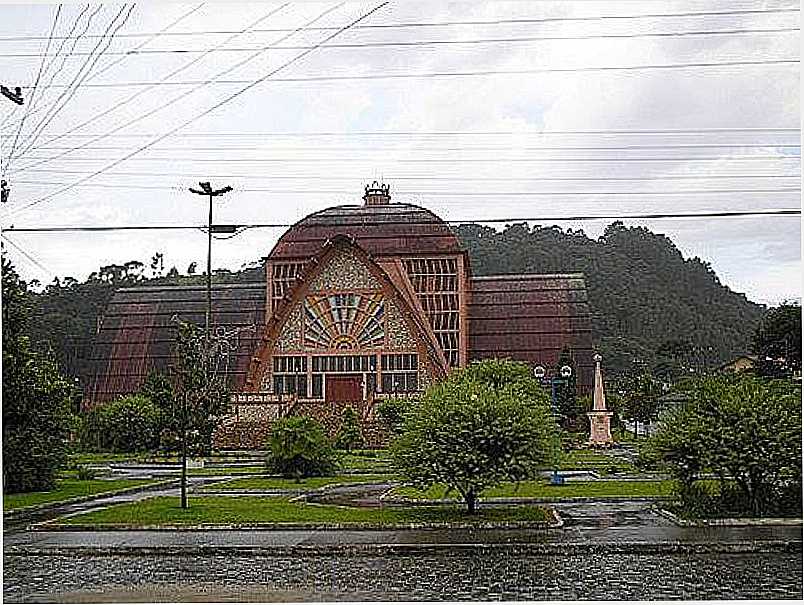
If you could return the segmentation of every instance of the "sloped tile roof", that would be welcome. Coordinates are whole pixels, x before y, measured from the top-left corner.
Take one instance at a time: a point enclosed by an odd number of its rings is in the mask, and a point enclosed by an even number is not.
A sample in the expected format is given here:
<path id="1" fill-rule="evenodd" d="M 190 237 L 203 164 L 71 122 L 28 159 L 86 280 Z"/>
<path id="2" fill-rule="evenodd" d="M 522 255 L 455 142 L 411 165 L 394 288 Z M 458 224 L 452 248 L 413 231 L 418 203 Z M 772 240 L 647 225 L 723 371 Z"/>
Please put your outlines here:
<path id="1" fill-rule="evenodd" d="M 345 205 L 328 208 L 308 216 L 289 229 L 279 240 L 268 258 L 273 261 L 306 259 L 316 254 L 327 240 L 337 235 L 352 236 L 364 250 L 373 256 L 399 256 L 429 254 L 458 253 L 463 252 L 459 241 L 447 224 L 429 210 L 412 204 L 390 203 L 383 205 Z"/>
<path id="2" fill-rule="evenodd" d="M 550 368 L 555 367 L 564 345 L 571 349 L 578 372 L 578 382 L 586 391 L 592 387 L 593 379 L 591 317 L 583 274 L 560 274 L 546 275 L 527 274 L 523 275 L 500 275 L 471 278 L 471 300 L 469 306 L 469 353 L 472 360 L 499 357 L 507 357 Z"/>
<path id="3" fill-rule="evenodd" d="M 109 303 L 102 319 L 87 374 L 84 378 L 86 398 L 94 402 L 111 400 L 120 395 L 135 392 L 152 369 L 166 371 L 170 362 L 176 335 L 174 315 L 203 327 L 205 322 L 206 290 L 204 285 L 192 286 L 159 286 L 124 288 L 118 290 Z M 232 341 L 236 346 L 228 364 L 229 383 L 235 388 L 242 387 L 249 358 L 256 346 L 259 329 L 264 322 L 266 285 L 261 283 L 212 285 L 213 328 L 235 329 L 256 326 L 253 330 L 243 331 Z"/>

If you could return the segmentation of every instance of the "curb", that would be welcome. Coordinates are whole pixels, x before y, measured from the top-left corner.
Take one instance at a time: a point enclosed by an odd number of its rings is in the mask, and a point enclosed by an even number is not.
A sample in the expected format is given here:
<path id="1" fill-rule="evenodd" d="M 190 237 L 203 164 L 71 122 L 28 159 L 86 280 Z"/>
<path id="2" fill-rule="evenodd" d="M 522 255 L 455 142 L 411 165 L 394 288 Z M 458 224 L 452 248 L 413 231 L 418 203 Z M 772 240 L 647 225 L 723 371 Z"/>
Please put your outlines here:
<path id="1" fill-rule="evenodd" d="M 169 524 L 153 525 L 113 524 L 61 524 L 50 521 L 33 525 L 28 529 L 35 531 L 79 532 L 102 531 L 151 531 L 164 532 L 233 531 L 274 531 L 297 530 L 324 531 L 376 531 L 442 529 L 532 529 L 545 530 L 563 527 L 563 520 L 554 512 L 552 521 L 544 522 L 523 521 L 519 522 L 485 522 L 469 523 L 465 522 L 403 523 L 271 523 L 176 525 Z"/>
<path id="2" fill-rule="evenodd" d="M 489 504 L 542 504 L 612 502 L 649 502 L 671 500 L 670 496 L 625 496 L 591 497 L 586 496 L 582 497 L 557 497 L 551 498 L 529 497 L 480 498 L 478 502 Z M 462 500 L 454 498 L 430 499 L 420 499 L 391 496 L 388 491 L 380 496 L 380 500 L 386 504 L 394 506 L 407 506 L 411 505 L 426 506 L 432 506 L 448 504 L 460 504 Z"/>
<path id="3" fill-rule="evenodd" d="M 575 554 L 665 554 L 669 555 L 690 554 L 745 554 L 768 553 L 802 553 L 802 541 L 778 541 L 760 542 L 700 543 L 659 542 L 655 543 L 633 542 L 590 543 L 582 542 L 551 544 L 535 543 L 513 544 L 495 543 L 376 544 L 287 545 L 258 546 L 126 546 L 104 547 L 87 546 L 36 548 L 11 546 L 5 549 L 5 557 L 80 556 L 100 556 L 104 557 L 123 556 L 205 556 L 226 554 L 237 556 L 324 556 L 328 555 L 405 556 L 420 554 L 434 554 L 458 556 L 475 556 L 479 554 L 499 554 L 505 556 L 543 556 Z"/>
<path id="4" fill-rule="evenodd" d="M 752 527 L 775 526 L 801 526 L 804 522 L 802 519 L 786 518 L 719 518 L 688 520 L 680 517 L 666 509 L 657 507 L 653 510 L 658 514 L 670 520 L 679 527 Z"/>
<path id="5" fill-rule="evenodd" d="M 145 491 L 157 488 L 170 487 L 174 484 L 178 485 L 181 480 L 176 478 L 152 483 L 146 483 L 136 486 L 92 494 L 85 496 L 81 496 L 68 499 L 44 503 L 14 509 L 3 512 L 3 521 L 14 521 L 31 513 L 40 512 L 48 509 L 62 506 L 87 502 L 97 499 L 131 493 L 138 491 Z"/>

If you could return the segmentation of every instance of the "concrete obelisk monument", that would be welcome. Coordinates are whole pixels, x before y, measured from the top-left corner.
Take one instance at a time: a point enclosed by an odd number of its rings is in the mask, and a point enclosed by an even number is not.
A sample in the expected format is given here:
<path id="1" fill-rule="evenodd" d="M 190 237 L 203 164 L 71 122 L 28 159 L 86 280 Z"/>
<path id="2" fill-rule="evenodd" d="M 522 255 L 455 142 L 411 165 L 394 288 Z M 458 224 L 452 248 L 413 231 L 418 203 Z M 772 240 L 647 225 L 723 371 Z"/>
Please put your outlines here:
<path id="1" fill-rule="evenodd" d="M 606 406 L 601 367 L 602 357 L 597 353 L 593 359 L 595 362 L 595 377 L 593 407 L 592 411 L 587 413 L 590 423 L 590 436 L 589 443 L 593 446 L 610 446 L 613 442 L 610 429 L 610 420 L 613 412 L 607 411 Z"/>

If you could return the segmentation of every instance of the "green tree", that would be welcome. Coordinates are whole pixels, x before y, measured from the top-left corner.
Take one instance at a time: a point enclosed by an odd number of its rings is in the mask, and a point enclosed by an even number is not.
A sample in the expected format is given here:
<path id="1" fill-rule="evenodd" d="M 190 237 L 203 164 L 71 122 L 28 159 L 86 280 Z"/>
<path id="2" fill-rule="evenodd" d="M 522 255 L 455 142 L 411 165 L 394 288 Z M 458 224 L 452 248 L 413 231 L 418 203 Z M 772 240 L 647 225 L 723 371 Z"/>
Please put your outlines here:
<path id="1" fill-rule="evenodd" d="M 777 307 L 769 310 L 755 332 L 752 346 L 752 350 L 758 357 L 757 374 L 768 377 L 788 378 L 801 370 L 802 336 L 802 315 L 800 303 L 785 303 Z"/>
<path id="2" fill-rule="evenodd" d="M 344 412 L 342 417 L 340 426 L 334 442 L 335 447 L 339 449 L 343 449 L 348 451 L 362 446 L 364 442 L 357 412 L 351 407 L 347 407 Z"/>
<path id="3" fill-rule="evenodd" d="M 321 424 L 307 416 L 283 418 L 273 424 L 267 450 L 266 465 L 270 471 L 299 481 L 303 478 L 315 476 L 327 476 L 335 472 L 338 467 L 337 453 L 330 442 Z"/>
<path id="4" fill-rule="evenodd" d="M 801 472 L 801 386 L 787 381 L 767 381 L 750 376 L 702 378 L 690 387 L 688 403 L 662 417 L 660 430 L 649 439 L 642 455 L 646 460 L 658 462 L 676 476 L 682 485 L 681 497 L 694 493 L 694 483 L 702 473 L 712 473 L 717 477 L 721 494 L 733 494 L 732 485 L 736 486 L 747 513 L 760 517 L 778 507 L 779 502 L 789 501 L 790 494 L 799 494 L 798 504 L 800 508 Z"/>
<path id="5" fill-rule="evenodd" d="M 214 431 L 229 407 L 229 390 L 224 373 L 219 370 L 218 361 L 202 330 L 192 323 L 179 321 L 175 346 L 174 361 L 170 370 L 173 378 L 174 390 L 172 417 L 168 425 L 173 428 L 173 441 L 180 452 L 182 464 L 181 506 L 187 508 L 186 485 L 186 460 L 188 455 L 208 455 L 211 450 Z"/>
<path id="6" fill-rule="evenodd" d="M 478 498 L 483 490 L 507 481 L 519 481 L 535 478 L 541 465 L 551 460 L 560 444 L 556 425 L 550 413 L 547 396 L 531 375 L 528 365 L 509 361 L 491 360 L 473 364 L 466 369 L 454 371 L 445 381 L 431 385 L 406 416 L 402 434 L 391 446 L 394 465 L 408 482 L 420 488 L 426 488 L 436 483 L 443 483 L 460 494 L 470 514 L 475 512 Z"/>
<path id="7" fill-rule="evenodd" d="M 624 382 L 624 393 L 621 399 L 621 403 L 618 411 L 621 417 L 636 422 L 649 425 L 657 416 L 659 407 L 659 400 L 663 393 L 662 383 L 646 370 Z M 637 435 L 636 424 L 633 432 Z"/>
<path id="8" fill-rule="evenodd" d="M 70 425 L 70 405 L 73 389 L 72 384 L 60 374 L 55 363 L 32 350 L 26 332 L 30 314 L 31 297 L 27 285 L 19 276 L 9 261 L 2 258 L 2 338 L 3 382 L 2 386 L 3 404 L 3 489 L 9 493 L 50 489 L 54 486 L 56 471 L 64 464 Z"/>

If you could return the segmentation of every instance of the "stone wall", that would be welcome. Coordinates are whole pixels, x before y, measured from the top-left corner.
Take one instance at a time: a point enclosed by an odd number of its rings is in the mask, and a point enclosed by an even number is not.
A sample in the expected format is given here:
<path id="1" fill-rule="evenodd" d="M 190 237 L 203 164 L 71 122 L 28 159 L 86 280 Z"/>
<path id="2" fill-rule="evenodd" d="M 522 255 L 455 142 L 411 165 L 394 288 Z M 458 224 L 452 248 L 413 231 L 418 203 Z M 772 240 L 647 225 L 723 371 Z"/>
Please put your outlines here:
<path id="1" fill-rule="evenodd" d="M 352 407 L 358 414 L 365 447 L 370 448 L 386 447 L 389 437 L 388 431 L 376 418 L 376 404 L 367 402 L 341 403 L 307 402 L 299 402 L 280 413 L 277 404 L 239 405 L 239 414 L 233 414 L 224 418 L 215 433 L 213 440 L 215 449 L 265 449 L 272 425 L 280 416 L 311 416 L 322 424 L 330 438 L 334 438 L 339 430 L 344 412 L 348 407 Z"/>

